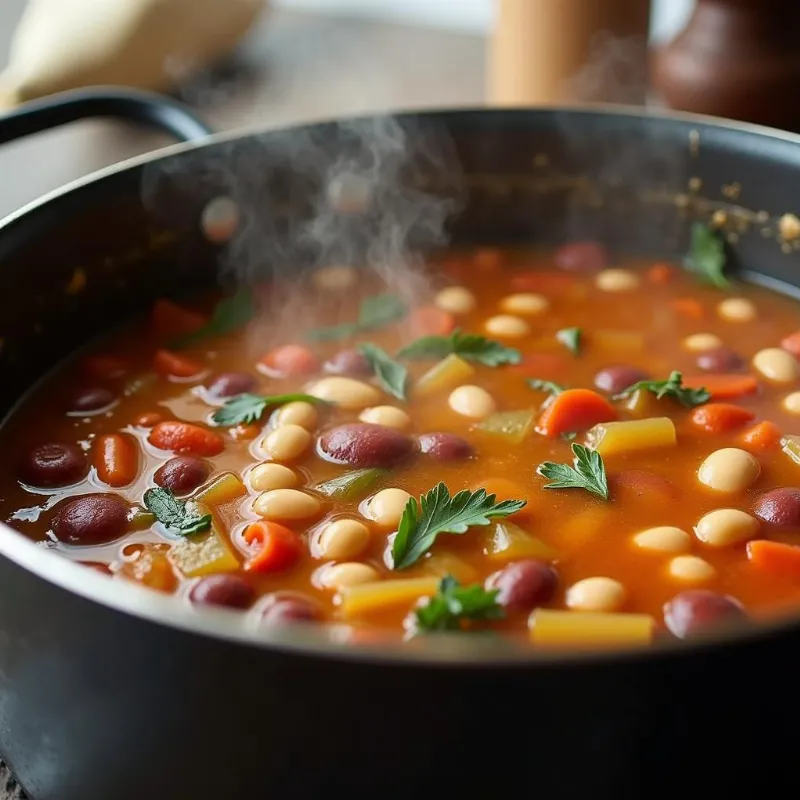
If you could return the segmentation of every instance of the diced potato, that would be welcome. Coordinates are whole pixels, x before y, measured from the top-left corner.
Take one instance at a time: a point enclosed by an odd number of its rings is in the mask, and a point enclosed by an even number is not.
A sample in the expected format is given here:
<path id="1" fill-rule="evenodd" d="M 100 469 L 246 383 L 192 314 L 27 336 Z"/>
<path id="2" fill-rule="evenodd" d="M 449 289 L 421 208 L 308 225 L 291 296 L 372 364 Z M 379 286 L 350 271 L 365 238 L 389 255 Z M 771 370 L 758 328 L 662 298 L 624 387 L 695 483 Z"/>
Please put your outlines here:
<path id="1" fill-rule="evenodd" d="M 596 425 L 587 434 L 587 445 L 597 451 L 601 456 L 605 456 L 667 446 L 675 446 L 677 442 L 675 427 L 671 419 L 667 417 L 659 417 L 636 420 L 607 422 Z"/>
<path id="2" fill-rule="evenodd" d="M 420 377 L 414 388 L 414 395 L 421 397 L 451 389 L 465 382 L 475 374 L 474 368 L 465 360 L 454 354 L 450 354 Z"/>
<path id="3" fill-rule="evenodd" d="M 523 410 L 496 412 L 492 414 L 477 425 L 477 429 L 501 438 L 510 444 L 520 444 L 533 429 L 535 418 L 534 412 L 530 409 Z"/>
<path id="4" fill-rule="evenodd" d="M 410 606 L 421 597 L 435 595 L 439 582 L 439 577 L 423 577 L 417 578 L 369 582 L 340 588 L 341 608 L 345 618 L 358 617 L 399 607 Z"/>
<path id="5" fill-rule="evenodd" d="M 419 562 L 412 572 L 421 576 L 428 576 L 432 575 L 441 578 L 449 574 L 456 578 L 461 584 L 472 584 L 478 579 L 478 572 L 476 568 L 461 558 L 453 554 L 442 552 L 432 554 Z"/>
<path id="6" fill-rule="evenodd" d="M 634 331 L 599 330 L 591 333 L 587 338 L 593 350 L 599 353 L 605 352 L 616 355 L 622 352 L 630 353 L 643 352 L 645 344 L 643 333 Z"/>
<path id="7" fill-rule="evenodd" d="M 782 437 L 781 442 L 782 451 L 793 461 L 798 464 L 800 464 L 800 435 L 789 434 Z"/>
<path id="8" fill-rule="evenodd" d="M 178 581 L 168 557 L 169 545 L 148 543 L 142 545 L 133 559 L 124 563 L 119 571 L 121 575 L 158 591 L 170 593 L 176 588 Z"/>
<path id="9" fill-rule="evenodd" d="M 503 520 L 494 523 L 486 533 L 484 541 L 484 552 L 491 561 L 498 562 L 503 562 L 526 558 L 549 560 L 556 558 L 558 554 L 556 550 L 538 538 L 508 520 Z"/>
<path id="10" fill-rule="evenodd" d="M 239 562 L 222 534 L 222 525 L 212 511 L 213 520 L 211 529 L 203 533 L 184 536 L 174 543 L 169 552 L 169 557 L 175 567 L 186 577 L 197 577 L 219 572 L 230 572 L 239 569 Z M 209 509 L 198 505 L 198 513 L 202 515 L 209 513 Z"/>
<path id="11" fill-rule="evenodd" d="M 576 612 L 540 608 L 533 611 L 529 618 L 529 631 L 531 641 L 536 645 L 549 648 L 595 648 L 632 646 L 649 644 L 653 638 L 655 627 L 655 620 L 650 615 L 631 613 Z"/>
<path id="12" fill-rule="evenodd" d="M 237 498 L 244 496 L 247 492 L 245 485 L 239 476 L 233 473 L 225 473 L 204 489 L 197 494 L 196 500 L 212 507 L 220 506 Z"/>
<path id="13" fill-rule="evenodd" d="M 624 408 L 628 410 L 632 415 L 642 418 L 655 417 L 664 411 L 663 403 L 668 402 L 666 398 L 658 400 L 652 392 L 640 389 L 635 391 L 624 400 Z"/>

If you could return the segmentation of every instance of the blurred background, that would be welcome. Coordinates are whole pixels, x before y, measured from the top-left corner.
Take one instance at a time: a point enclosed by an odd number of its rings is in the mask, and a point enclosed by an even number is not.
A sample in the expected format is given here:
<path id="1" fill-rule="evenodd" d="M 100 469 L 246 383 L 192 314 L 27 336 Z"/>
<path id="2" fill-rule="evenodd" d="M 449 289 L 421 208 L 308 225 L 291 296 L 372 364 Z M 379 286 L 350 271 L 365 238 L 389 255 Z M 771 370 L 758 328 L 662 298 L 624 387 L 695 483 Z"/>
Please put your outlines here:
<path id="1" fill-rule="evenodd" d="M 123 75 L 145 76 L 153 84 L 152 58 L 165 78 L 155 88 L 173 91 L 218 130 L 255 124 L 269 126 L 365 111 L 414 108 L 603 101 L 670 106 L 792 127 L 794 120 L 774 115 L 774 99 L 800 76 L 794 44 L 784 32 L 795 27 L 777 13 L 799 14 L 782 0 L 519 0 L 271 0 L 261 14 L 262 0 L 188 0 L 154 0 L 0 0 L 0 102 L 8 107 L 73 83 L 106 83 Z M 86 172 L 167 143 L 167 139 L 106 121 L 91 121 L 3 147 L 0 151 L 0 215 Z M 216 28 L 215 57 L 178 63 L 164 56 L 175 39 L 206 36 Z M 244 23 L 220 43 L 220 20 L 229 20 L 236 5 L 245 12 Z M 747 96 L 757 95 L 766 84 L 763 107 L 748 107 Z M 176 14 L 168 23 L 154 17 L 172 2 Z M 91 70 L 69 66 L 92 57 Z M 137 25 L 149 13 L 154 27 Z M 203 32 L 201 14 L 208 14 L 209 30 Z"/>

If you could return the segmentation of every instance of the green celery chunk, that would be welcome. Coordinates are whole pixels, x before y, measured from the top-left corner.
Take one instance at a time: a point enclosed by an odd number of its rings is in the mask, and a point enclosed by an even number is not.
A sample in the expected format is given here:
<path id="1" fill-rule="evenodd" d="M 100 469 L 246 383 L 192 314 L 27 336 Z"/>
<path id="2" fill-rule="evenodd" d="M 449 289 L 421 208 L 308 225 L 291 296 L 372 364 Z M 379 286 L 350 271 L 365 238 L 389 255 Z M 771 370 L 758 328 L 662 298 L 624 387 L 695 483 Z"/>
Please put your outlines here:
<path id="1" fill-rule="evenodd" d="M 790 434 L 782 437 L 781 442 L 782 451 L 793 461 L 798 464 L 800 464 L 800 435 Z"/>
<path id="2" fill-rule="evenodd" d="M 349 472 L 313 487 L 314 490 L 332 498 L 348 500 L 356 499 L 364 494 L 381 478 L 389 472 L 382 468 L 366 468 Z"/>
<path id="3" fill-rule="evenodd" d="M 478 424 L 477 428 L 487 433 L 502 437 L 512 444 L 518 444 L 522 442 L 533 428 L 535 416 L 532 409 L 497 412 L 488 417 Z"/>

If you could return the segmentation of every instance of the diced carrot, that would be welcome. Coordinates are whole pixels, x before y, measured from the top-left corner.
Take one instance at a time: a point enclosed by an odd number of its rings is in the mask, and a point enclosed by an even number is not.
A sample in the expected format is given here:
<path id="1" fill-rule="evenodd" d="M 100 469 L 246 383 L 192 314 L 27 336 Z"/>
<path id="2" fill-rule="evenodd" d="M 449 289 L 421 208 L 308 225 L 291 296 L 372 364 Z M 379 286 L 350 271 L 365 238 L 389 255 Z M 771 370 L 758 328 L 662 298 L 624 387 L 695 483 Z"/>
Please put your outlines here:
<path id="1" fill-rule="evenodd" d="M 552 380 L 563 376 L 569 365 L 569 360 L 561 353 L 534 353 L 524 355 L 520 364 L 508 367 L 509 371 L 526 377 Z"/>
<path id="2" fill-rule="evenodd" d="M 151 428 L 163 420 L 163 416 L 156 412 L 149 412 L 141 415 L 136 419 L 135 424 L 140 427 Z"/>
<path id="3" fill-rule="evenodd" d="M 683 385 L 688 388 L 697 389 L 704 388 L 710 393 L 713 400 L 725 400 L 734 399 L 755 393 L 758 387 L 758 383 L 754 376 L 738 374 L 706 374 L 683 376 Z"/>
<path id="4" fill-rule="evenodd" d="M 767 540 L 755 540 L 747 543 L 747 557 L 754 568 L 767 573 L 800 579 L 800 547 Z"/>
<path id="5" fill-rule="evenodd" d="M 518 292 L 533 292 L 542 293 L 547 295 L 562 294 L 572 288 L 576 282 L 572 276 L 558 272 L 545 272 L 531 271 L 529 272 L 522 272 L 512 275 L 510 282 L 511 289 Z"/>
<path id="6" fill-rule="evenodd" d="M 495 270 L 502 264 L 503 259 L 503 255 L 500 250 L 489 248 L 484 248 L 476 251 L 473 256 L 473 263 L 480 269 L 488 271 Z"/>
<path id="7" fill-rule="evenodd" d="M 495 494 L 497 503 L 507 500 L 526 500 L 526 505 L 517 512 L 508 516 L 515 519 L 528 518 L 533 510 L 531 502 L 532 490 L 524 488 L 519 484 L 505 478 L 494 478 L 490 477 L 474 484 L 471 488 L 473 492 L 483 488 L 488 495 Z"/>
<path id="8" fill-rule="evenodd" d="M 710 433 L 721 434 L 742 426 L 754 419 L 756 415 L 750 410 L 730 403 L 710 403 L 694 409 L 690 416 L 691 422 L 696 426 Z"/>
<path id="9" fill-rule="evenodd" d="M 674 275 L 674 268 L 670 265 L 658 263 L 652 266 L 647 272 L 647 276 L 650 282 L 661 285 L 669 283 Z"/>
<path id="10" fill-rule="evenodd" d="M 409 321 L 412 333 L 415 337 L 430 336 L 445 336 L 451 333 L 456 327 L 456 321 L 453 314 L 433 306 L 425 306 L 414 311 L 410 316 Z"/>
<path id="11" fill-rule="evenodd" d="M 291 344 L 275 347 L 261 358 L 261 363 L 273 374 L 281 377 L 299 375 L 308 375 L 318 372 L 320 368 L 320 362 L 316 355 L 308 348 L 302 345 Z"/>
<path id="12" fill-rule="evenodd" d="M 154 358 L 154 367 L 155 371 L 162 375 L 180 378 L 190 378 L 201 374 L 204 370 L 203 365 L 194 360 L 167 350 L 161 349 L 156 352 Z"/>
<path id="13" fill-rule="evenodd" d="M 546 406 L 539 419 L 537 430 L 544 435 L 553 438 L 569 432 L 584 431 L 599 423 L 618 420 L 617 410 L 606 399 L 596 392 L 586 389 L 568 389 L 558 395 Z"/>
<path id="14" fill-rule="evenodd" d="M 164 298 L 161 298 L 155 301 L 152 311 L 152 325 L 155 332 L 159 337 L 170 338 L 187 334 L 198 330 L 206 324 L 206 317 L 200 313 L 186 309 Z"/>
<path id="15" fill-rule="evenodd" d="M 780 344 L 781 348 L 789 352 L 797 358 L 800 358 L 800 331 L 797 331 L 783 338 Z"/>
<path id="16" fill-rule="evenodd" d="M 120 378 L 125 375 L 128 369 L 127 363 L 123 360 L 117 357 L 109 355 L 93 355 L 86 358 L 83 363 L 83 371 L 90 377 L 100 380 L 115 380 Z"/>
<path id="17" fill-rule="evenodd" d="M 250 545 L 259 545 L 257 552 L 244 563 L 244 571 L 266 573 L 282 571 L 294 565 L 301 556 L 303 548 L 300 537 L 293 531 L 278 523 L 265 521 L 258 521 L 248 525 L 243 534 L 244 540 Z"/>
<path id="18" fill-rule="evenodd" d="M 215 432 L 191 423 L 175 421 L 165 421 L 155 425 L 149 434 L 148 441 L 154 446 L 163 450 L 208 457 L 217 455 L 224 450 L 224 440 Z"/>
<path id="19" fill-rule="evenodd" d="M 697 299 L 684 297 L 673 300 L 671 305 L 674 310 L 681 315 L 690 319 L 698 320 L 703 319 L 705 315 L 705 311 L 702 305 Z"/>
<path id="20" fill-rule="evenodd" d="M 741 438 L 744 444 L 758 450 L 768 450 L 777 447 L 780 443 L 782 434 L 779 428 L 772 421 L 763 421 L 746 430 Z"/>
<path id="21" fill-rule="evenodd" d="M 133 482 L 138 472 L 139 460 L 139 455 L 137 443 L 130 435 L 115 433 L 101 436 L 94 443 L 94 463 L 98 477 L 103 483 L 115 488 L 127 486 Z"/>

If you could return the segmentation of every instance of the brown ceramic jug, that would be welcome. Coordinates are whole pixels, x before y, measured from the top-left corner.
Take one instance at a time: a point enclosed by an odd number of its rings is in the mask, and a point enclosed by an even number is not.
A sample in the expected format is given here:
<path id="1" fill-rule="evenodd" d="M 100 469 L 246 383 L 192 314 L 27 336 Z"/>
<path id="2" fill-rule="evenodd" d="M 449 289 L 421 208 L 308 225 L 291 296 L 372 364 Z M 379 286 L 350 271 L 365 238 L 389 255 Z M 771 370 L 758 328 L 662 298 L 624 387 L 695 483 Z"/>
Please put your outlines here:
<path id="1" fill-rule="evenodd" d="M 661 101 L 672 108 L 738 119 L 800 132 L 800 105 L 796 100 L 800 75 L 800 47 L 798 43 L 798 23 L 800 19 L 800 4 L 795 0 L 698 0 L 686 27 L 670 42 L 653 52 L 651 70 L 653 86 Z"/>

